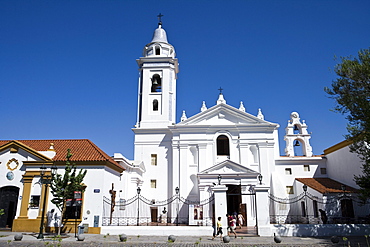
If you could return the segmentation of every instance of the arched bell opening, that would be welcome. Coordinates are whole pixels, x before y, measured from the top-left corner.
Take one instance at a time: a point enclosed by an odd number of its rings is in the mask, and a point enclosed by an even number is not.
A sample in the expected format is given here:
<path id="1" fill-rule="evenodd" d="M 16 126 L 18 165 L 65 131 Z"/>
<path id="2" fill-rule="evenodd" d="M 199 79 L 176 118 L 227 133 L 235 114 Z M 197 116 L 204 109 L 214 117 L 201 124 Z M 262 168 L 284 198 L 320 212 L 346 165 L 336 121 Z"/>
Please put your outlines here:
<path id="1" fill-rule="evenodd" d="M 162 91 L 161 84 L 161 79 L 159 75 L 158 74 L 154 74 L 156 75 L 153 75 L 152 79 L 151 92 L 160 92 Z"/>

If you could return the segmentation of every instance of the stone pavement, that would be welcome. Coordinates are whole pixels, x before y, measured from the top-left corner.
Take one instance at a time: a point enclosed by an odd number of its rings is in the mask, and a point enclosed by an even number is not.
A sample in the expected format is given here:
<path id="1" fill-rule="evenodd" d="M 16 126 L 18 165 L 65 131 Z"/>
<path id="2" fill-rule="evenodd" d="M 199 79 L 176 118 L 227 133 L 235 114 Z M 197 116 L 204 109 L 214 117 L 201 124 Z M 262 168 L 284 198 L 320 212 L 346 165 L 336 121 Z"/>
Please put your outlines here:
<path id="1" fill-rule="evenodd" d="M 85 241 L 77 241 L 73 234 L 67 234 L 62 236 L 60 240 L 53 238 L 53 235 L 46 235 L 44 240 L 37 239 L 37 233 L 23 233 L 23 239 L 20 241 L 14 241 L 14 235 L 18 234 L 15 232 L 0 232 L 0 246 L 27 246 L 31 247 L 42 246 L 69 246 L 77 246 L 81 247 L 88 246 L 107 246 L 111 247 L 118 246 L 194 246 L 196 247 L 203 246 L 284 246 L 349 246 L 348 241 L 350 242 L 350 246 L 360 246 L 369 247 L 364 236 L 350 237 L 345 242 L 342 238 L 338 244 L 332 244 L 329 238 L 290 237 L 282 237 L 282 242 L 278 244 L 274 242 L 273 237 L 242 236 L 235 238 L 231 237 L 230 243 L 222 243 L 218 237 L 213 240 L 211 236 L 198 237 L 186 236 L 176 236 L 176 239 L 174 243 L 168 243 L 168 236 L 127 236 L 127 242 L 120 242 L 118 235 L 85 234 Z"/>

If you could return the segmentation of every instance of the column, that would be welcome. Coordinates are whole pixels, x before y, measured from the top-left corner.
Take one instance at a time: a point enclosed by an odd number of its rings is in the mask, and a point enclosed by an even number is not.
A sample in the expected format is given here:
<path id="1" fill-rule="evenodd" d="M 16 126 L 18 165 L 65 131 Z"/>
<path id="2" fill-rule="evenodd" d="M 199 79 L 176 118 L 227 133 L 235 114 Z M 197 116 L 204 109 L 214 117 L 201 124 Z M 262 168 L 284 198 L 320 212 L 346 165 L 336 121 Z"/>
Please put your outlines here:
<path id="1" fill-rule="evenodd" d="M 270 187 L 269 187 L 262 185 L 258 185 L 255 187 L 256 199 L 256 211 L 257 221 L 258 235 L 261 236 L 271 236 L 272 232 L 271 231 L 270 223 L 269 206 L 269 199 L 268 194 Z"/>
<path id="2" fill-rule="evenodd" d="M 227 222 L 226 213 L 227 215 L 227 197 L 226 193 L 228 189 L 225 185 L 218 185 L 214 187 L 213 188 L 214 195 L 215 215 L 215 222 L 217 222 L 217 218 L 220 217 L 222 218 L 222 224 L 224 233 L 226 234 Z"/>

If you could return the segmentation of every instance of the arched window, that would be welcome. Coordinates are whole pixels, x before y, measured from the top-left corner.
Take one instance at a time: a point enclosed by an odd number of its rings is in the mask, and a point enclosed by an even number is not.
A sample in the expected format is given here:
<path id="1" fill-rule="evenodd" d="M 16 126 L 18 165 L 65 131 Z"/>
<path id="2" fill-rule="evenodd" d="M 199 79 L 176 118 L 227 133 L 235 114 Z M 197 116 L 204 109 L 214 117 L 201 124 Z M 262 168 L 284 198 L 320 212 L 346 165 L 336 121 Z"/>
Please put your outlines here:
<path id="1" fill-rule="evenodd" d="M 224 135 L 220 135 L 217 139 L 217 155 L 225 155 L 229 156 L 230 154 L 229 145 L 229 141 L 228 137 Z"/>
<path id="2" fill-rule="evenodd" d="M 294 134 L 301 134 L 300 127 L 297 126 L 299 125 L 294 125 L 294 126 L 293 130 Z"/>
<path id="3" fill-rule="evenodd" d="M 159 100 L 155 99 L 153 101 L 153 111 L 158 111 L 158 101 Z"/>
<path id="4" fill-rule="evenodd" d="M 156 75 L 153 75 L 152 80 L 151 92 L 161 92 L 161 79 L 159 75 L 158 74 L 154 74 Z"/>
<path id="5" fill-rule="evenodd" d="M 157 46 L 155 48 L 155 53 L 156 55 L 160 55 L 160 48 L 161 47 Z"/>

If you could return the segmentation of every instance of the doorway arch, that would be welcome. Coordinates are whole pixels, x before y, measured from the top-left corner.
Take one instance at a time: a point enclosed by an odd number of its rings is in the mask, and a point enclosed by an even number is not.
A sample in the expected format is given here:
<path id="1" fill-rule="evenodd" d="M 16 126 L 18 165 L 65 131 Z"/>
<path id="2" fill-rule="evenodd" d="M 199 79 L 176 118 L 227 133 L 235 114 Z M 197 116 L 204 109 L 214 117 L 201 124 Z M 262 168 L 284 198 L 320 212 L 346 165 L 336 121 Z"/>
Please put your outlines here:
<path id="1" fill-rule="evenodd" d="M 4 228 L 6 227 L 10 228 L 12 227 L 14 218 L 15 218 L 17 207 L 19 192 L 19 188 L 14 186 L 5 186 L 1 188 L 0 189 L 0 209 L 4 209 L 4 215 L 0 216 L 0 228 Z"/>

